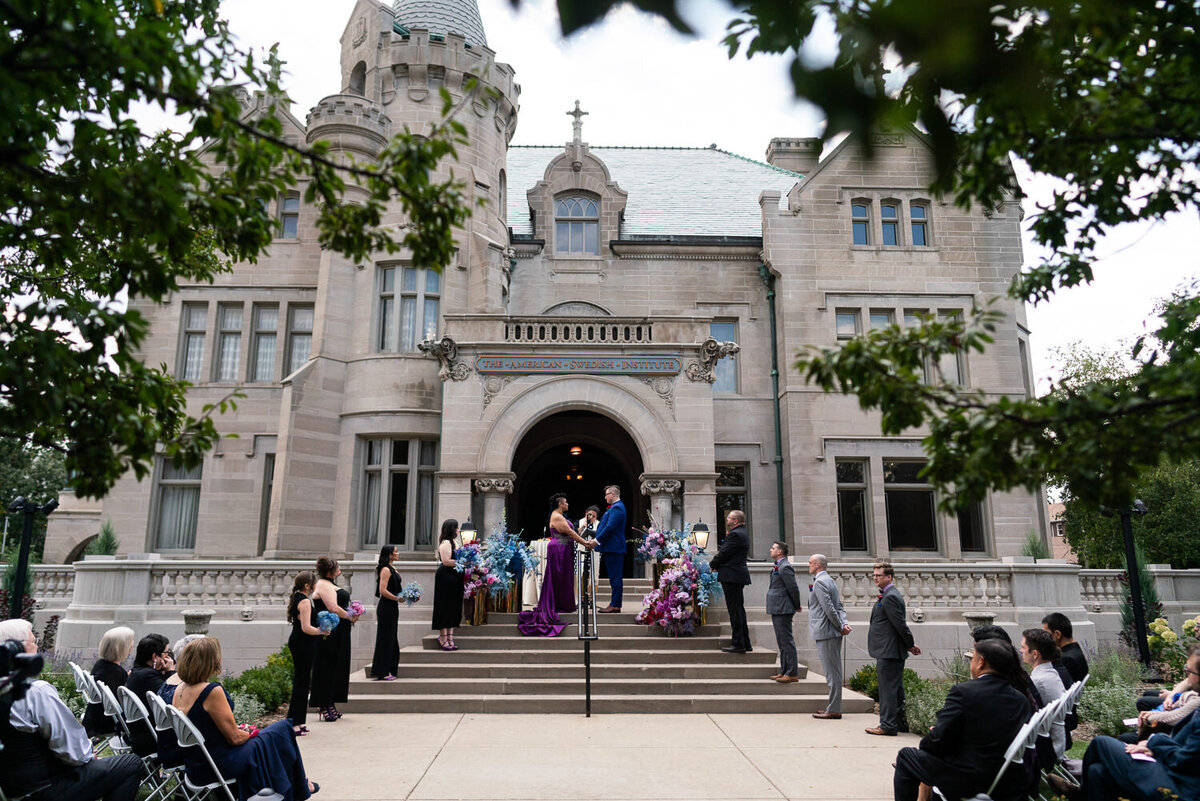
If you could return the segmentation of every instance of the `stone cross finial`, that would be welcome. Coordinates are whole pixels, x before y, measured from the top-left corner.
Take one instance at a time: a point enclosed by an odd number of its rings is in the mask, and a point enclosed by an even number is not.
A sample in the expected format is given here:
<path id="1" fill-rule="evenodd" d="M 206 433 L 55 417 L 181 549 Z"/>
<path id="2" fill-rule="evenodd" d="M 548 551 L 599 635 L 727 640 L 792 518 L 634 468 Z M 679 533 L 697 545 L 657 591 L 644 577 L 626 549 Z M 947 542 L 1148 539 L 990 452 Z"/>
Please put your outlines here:
<path id="1" fill-rule="evenodd" d="M 587 116 L 589 112 L 582 111 L 580 107 L 580 101 L 576 99 L 574 110 L 565 113 L 574 118 L 573 125 L 573 142 L 577 145 L 581 143 L 582 139 L 582 116 Z"/>

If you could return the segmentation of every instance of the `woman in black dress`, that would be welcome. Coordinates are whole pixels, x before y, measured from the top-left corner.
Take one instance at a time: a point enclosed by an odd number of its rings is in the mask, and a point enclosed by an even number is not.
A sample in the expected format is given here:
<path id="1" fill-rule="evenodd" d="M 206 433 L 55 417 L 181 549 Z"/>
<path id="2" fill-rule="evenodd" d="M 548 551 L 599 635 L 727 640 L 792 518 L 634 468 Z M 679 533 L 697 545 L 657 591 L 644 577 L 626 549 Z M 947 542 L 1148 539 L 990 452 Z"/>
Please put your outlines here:
<path id="1" fill-rule="evenodd" d="M 292 692 L 286 717 L 291 720 L 293 728 L 298 737 L 309 732 L 306 726 L 307 704 L 315 654 L 320 631 L 313 623 L 313 611 L 310 596 L 317 578 L 313 571 L 302 571 L 296 577 L 287 608 L 287 619 L 293 628 L 286 644 L 293 658 L 293 675 Z"/>
<path id="2" fill-rule="evenodd" d="M 377 604 L 377 635 L 372 664 L 371 674 L 374 679 L 388 681 L 396 680 L 395 673 L 398 667 L 398 604 L 402 581 L 400 574 L 392 567 L 398 555 L 395 545 L 388 544 L 382 547 L 376 569 L 377 577 L 375 593 L 379 600 Z"/>
<path id="3" fill-rule="evenodd" d="M 135 634 L 131 628 L 120 626 L 109 629 L 103 634 L 98 647 L 98 658 L 90 672 L 97 681 L 106 684 L 115 695 L 118 688 L 125 685 L 129 673 L 121 664 L 132 652 Z M 112 719 L 104 715 L 102 703 L 88 704 L 83 721 L 85 728 L 90 736 L 115 733 L 115 725 Z"/>
<path id="4" fill-rule="evenodd" d="M 443 651 L 453 651 L 458 649 L 453 640 L 453 630 L 460 624 L 463 606 L 464 576 L 455 570 L 456 561 L 453 557 L 455 539 L 459 533 L 458 521 L 449 518 L 442 523 L 437 552 L 439 564 L 435 576 L 432 628 L 439 630 L 439 643 Z"/>
<path id="5" fill-rule="evenodd" d="M 357 617 L 351 615 L 347 609 L 351 600 L 349 592 L 336 584 L 336 578 L 341 575 L 339 563 L 330 556 L 321 556 L 316 563 L 318 579 L 314 587 L 313 622 L 317 623 L 317 615 L 322 611 L 331 611 L 342 620 L 333 632 L 320 638 L 317 645 L 313 669 L 310 706 L 317 707 L 324 721 L 335 721 L 343 715 L 336 708 L 336 702 L 347 700 L 349 687 L 351 628 Z"/>

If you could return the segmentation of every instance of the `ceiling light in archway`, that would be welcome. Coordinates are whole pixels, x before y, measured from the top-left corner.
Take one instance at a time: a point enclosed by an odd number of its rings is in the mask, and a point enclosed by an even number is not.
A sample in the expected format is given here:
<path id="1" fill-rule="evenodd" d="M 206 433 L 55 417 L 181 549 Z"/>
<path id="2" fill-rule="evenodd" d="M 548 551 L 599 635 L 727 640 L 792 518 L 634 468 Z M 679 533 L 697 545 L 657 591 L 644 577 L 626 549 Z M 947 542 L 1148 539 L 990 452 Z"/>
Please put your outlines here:
<path id="1" fill-rule="evenodd" d="M 577 456 L 581 455 L 582 451 L 581 447 L 576 445 L 571 447 L 569 452 L 573 456 Z"/>

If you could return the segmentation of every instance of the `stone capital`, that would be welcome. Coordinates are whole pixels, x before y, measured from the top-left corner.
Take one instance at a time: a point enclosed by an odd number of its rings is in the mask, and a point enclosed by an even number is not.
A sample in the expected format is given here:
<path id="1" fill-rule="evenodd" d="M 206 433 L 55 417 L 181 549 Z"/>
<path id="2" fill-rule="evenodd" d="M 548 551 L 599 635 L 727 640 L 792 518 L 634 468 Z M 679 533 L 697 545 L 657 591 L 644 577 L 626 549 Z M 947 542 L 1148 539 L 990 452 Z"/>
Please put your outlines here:
<path id="1" fill-rule="evenodd" d="M 474 489 L 480 494 L 495 493 L 507 495 L 512 493 L 514 487 L 512 479 L 508 478 L 478 478 L 474 480 Z"/>
<path id="2" fill-rule="evenodd" d="M 678 494 L 683 484 L 679 480 L 671 479 L 646 479 L 642 481 L 640 489 L 643 495 L 664 495 L 674 496 Z"/>

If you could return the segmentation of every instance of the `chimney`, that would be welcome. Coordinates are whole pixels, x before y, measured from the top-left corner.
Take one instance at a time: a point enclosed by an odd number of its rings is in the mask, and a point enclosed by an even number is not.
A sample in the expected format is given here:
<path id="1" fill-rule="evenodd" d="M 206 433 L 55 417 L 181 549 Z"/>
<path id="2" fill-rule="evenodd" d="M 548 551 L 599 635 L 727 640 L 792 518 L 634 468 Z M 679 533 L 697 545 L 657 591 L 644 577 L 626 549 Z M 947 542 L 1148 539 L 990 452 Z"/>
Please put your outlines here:
<path id="1" fill-rule="evenodd" d="M 807 174 L 818 164 L 822 147 L 822 142 L 820 138 L 773 138 L 770 142 L 766 151 L 766 162 L 776 167 L 803 174 Z"/>

